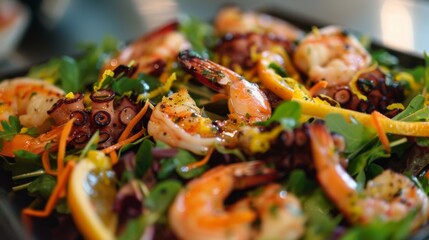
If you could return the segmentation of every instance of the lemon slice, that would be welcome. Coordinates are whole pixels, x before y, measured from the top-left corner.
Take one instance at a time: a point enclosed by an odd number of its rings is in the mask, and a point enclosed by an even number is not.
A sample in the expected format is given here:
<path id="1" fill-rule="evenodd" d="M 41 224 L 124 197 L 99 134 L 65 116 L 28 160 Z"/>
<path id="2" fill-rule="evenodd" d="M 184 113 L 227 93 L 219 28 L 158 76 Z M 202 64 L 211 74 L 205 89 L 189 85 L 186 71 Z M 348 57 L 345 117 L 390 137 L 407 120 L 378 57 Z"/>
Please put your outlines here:
<path id="1" fill-rule="evenodd" d="M 117 222 L 117 216 L 112 210 L 113 201 L 116 194 L 115 184 L 113 180 L 113 173 L 110 169 L 110 160 L 98 151 L 88 153 L 88 157 L 83 159 L 78 162 L 70 177 L 68 188 L 67 200 L 75 223 L 85 239 L 102 239 L 104 240 L 115 239 L 115 233 Z"/>

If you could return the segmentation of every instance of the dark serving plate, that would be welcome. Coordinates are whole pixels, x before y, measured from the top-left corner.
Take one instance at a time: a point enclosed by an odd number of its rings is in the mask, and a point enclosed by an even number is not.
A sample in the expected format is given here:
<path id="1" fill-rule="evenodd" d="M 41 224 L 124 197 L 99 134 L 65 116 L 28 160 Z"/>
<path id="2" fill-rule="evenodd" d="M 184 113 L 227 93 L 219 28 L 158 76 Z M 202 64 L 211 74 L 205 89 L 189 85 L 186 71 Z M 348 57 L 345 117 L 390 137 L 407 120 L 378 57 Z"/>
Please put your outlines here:
<path id="1" fill-rule="evenodd" d="M 40 223 L 36 224 L 37 229 L 33 228 L 33 233 L 29 233 L 23 226 L 20 216 L 20 210 L 29 205 L 29 199 L 24 191 L 19 192 L 15 194 L 10 194 L 12 183 L 10 172 L 6 172 L 0 167 L 0 239 L 46 239 L 43 232 L 58 224 L 58 222 L 53 222 L 48 219 L 40 220 Z M 294 13 L 270 8 L 260 8 L 259 11 L 272 15 L 285 20 L 306 31 L 310 31 L 313 26 L 321 27 L 336 23 L 315 21 L 314 19 L 303 17 Z M 412 68 L 416 66 L 421 66 L 425 64 L 423 56 L 408 52 L 401 51 L 386 47 L 377 42 L 371 42 L 371 49 L 384 49 L 396 56 L 399 61 L 401 66 L 408 68 Z M 429 239 L 429 224 L 426 224 L 409 238 L 413 240 Z M 29 69 L 23 68 L 4 73 L 0 76 L 0 80 L 12 78 L 26 75 Z M 70 218 L 64 221 L 70 222 Z"/>

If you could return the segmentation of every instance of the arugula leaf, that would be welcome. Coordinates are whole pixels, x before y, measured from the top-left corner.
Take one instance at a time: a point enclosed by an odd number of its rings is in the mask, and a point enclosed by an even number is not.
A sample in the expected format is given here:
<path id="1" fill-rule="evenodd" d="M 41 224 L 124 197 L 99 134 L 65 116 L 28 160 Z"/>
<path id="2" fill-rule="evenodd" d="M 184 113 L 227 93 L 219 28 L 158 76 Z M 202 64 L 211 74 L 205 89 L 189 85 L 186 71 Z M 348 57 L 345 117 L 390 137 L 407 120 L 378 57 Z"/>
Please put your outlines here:
<path id="1" fill-rule="evenodd" d="M 152 148 L 154 145 L 150 140 L 146 139 L 145 139 L 141 144 L 136 154 L 136 165 L 135 174 L 137 178 L 141 179 L 146 173 L 149 170 L 152 165 L 153 160 L 152 153 Z"/>
<path id="2" fill-rule="evenodd" d="M 128 221 L 125 227 L 125 228 L 118 237 L 118 240 L 140 240 L 144 233 L 147 229 L 149 227 L 156 222 L 157 218 L 158 217 L 153 214 L 149 213 L 143 213 L 143 214 L 136 218 L 134 218 Z"/>
<path id="3" fill-rule="evenodd" d="M 292 101 L 286 101 L 282 103 L 277 107 L 272 115 L 267 121 L 263 122 L 259 122 L 258 125 L 267 126 L 273 122 L 279 122 L 284 128 L 289 130 L 293 129 L 298 126 L 299 122 L 299 119 L 301 115 L 301 107 L 299 103 Z"/>
<path id="4" fill-rule="evenodd" d="M 73 58 L 66 56 L 65 56 L 61 58 L 61 62 L 59 67 L 59 71 L 61 84 L 62 89 L 66 92 L 78 92 L 80 89 L 79 80 L 80 82 L 80 76 L 79 67 L 77 63 Z"/>
<path id="5" fill-rule="evenodd" d="M 163 179 L 170 175 L 172 170 L 175 170 L 178 175 L 185 179 L 190 179 L 199 176 L 208 168 L 205 166 L 189 170 L 187 169 L 187 165 L 198 161 L 193 154 L 185 150 L 180 149 L 178 153 L 173 158 L 164 159 L 161 162 L 161 168 L 158 174 L 158 178 Z"/>
<path id="6" fill-rule="evenodd" d="M 377 221 L 377 220 L 365 225 L 361 225 L 350 228 L 341 239 L 344 240 L 355 240 L 366 239 L 389 240 L 394 240 L 407 239 L 411 231 L 411 228 L 416 212 L 412 211 L 403 219 L 399 221 L 391 221 L 387 222 Z"/>
<path id="7" fill-rule="evenodd" d="M 406 109 L 405 109 L 400 113 L 391 119 L 397 120 L 408 121 L 412 122 L 413 121 L 425 121 L 429 119 L 429 108 L 425 107 L 425 103 L 424 105 L 425 100 L 423 96 L 421 95 L 416 95 L 411 101 L 408 105 Z"/>
<path id="8" fill-rule="evenodd" d="M 156 223 L 160 218 L 164 216 L 168 208 L 182 187 L 182 185 L 179 181 L 173 180 L 166 180 L 158 183 L 150 193 L 148 197 L 145 202 L 148 209 L 144 214 L 137 218 L 129 220 L 125 228 L 121 234 L 118 239 L 123 240 L 138 240 L 150 226 Z"/>
<path id="9" fill-rule="evenodd" d="M 194 51 L 204 58 L 209 58 L 214 54 L 209 50 L 215 45 L 217 41 L 217 37 L 215 33 L 214 28 L 209 24 L 200 20 L 190 17 L 186 15 L 181 15 L 179 18 L 179 30 L 186 38 L 191 44 Z"/>
<path id="10" fill-rule="evenodd" d="M 397 120 L 413 122 L 414 121 L 428 121 L 429 119 L 429 109 L 425 105 L 425 98 L 421 95 L 416 95 L 411 101 L 407 107 L 406 109 L 394 117 L 393 119 Z M 423 137 L 417 137 L 416 140 L 417 144 L 421 146 L 429 146 L 429 138 Z"/>
<path id="11" fill-rule="evenodd" d="M 302 170 L 294 170 L 290 175 L 287 181 L 288 190 L 289 190 L 299 196 L 310 195 L 318 186 L 318 185 L 314 180 L 307 178 L 306 173 Z"/>
<path id="12" fill-rule="evenodd" d="M 160 162 L 160 168 L 158 172 L 158 178 L 163 179 L 168 178 L 173 172 L 175 170 L 177 174 L 181 177 L 185 179 L 190 179 L 200 175 L 207 169 L 207 166 L 203 166 L 198 168 L 192 169 L 191 170 L 187 169 L 187 165 L 198 161 L 195 156 L 191 153 L 183 149 L 179 149 L 178 153 L 174 157 L 161 159 Z M 163 148 L 169 148 L 169 146 L 162 142 L 158 141 L 156 144 L 156 147 Z"/>
<path id="13" fill-rule="evenodd" d="M 314 178 L 308 177 L 303 170 L 293 170 L 291 173 L 286 183 L 286 188 L 300 198 L 305 215 L 307 218 L 306 229 L 303 239 L 307 240 L 320 239 L 329 239 L 332 233 L 339 223 L 342 217 L 332 217 L 331 213 L 333 206 L 331 202 L 327 199 L 319 185 Z"/>
<path id="14" fill-rule="evenodd" d="M 339 215 L 335 217 L 332 216 L 330 212 L 334 209 L 332 204 L 323 193 L 322 189 L 318 188 L 308 197 L 303 199 L 303 208 L 305 215 L 307 218 L 307 229 L 303 238 L 303 239 L 308 240 L 318 240 L 331 239 L 334 231 L 342 220 L 342 216 Z"/>
<path id="15" fill-rule="evenodd" d="M 5 160 L 3 164 L 3 168 L 7 171 L 11 171 L 12 175 L 13 176 L 14 176 L 34 171 L 38 170 L 43 168 L 40 157 L 39 155 L 27 151 L 21 150 L 19 150 L 15 152 L 14 151 L 15 157 L 14 159 L 6 159 L 5 157 Z"/>
<path id="16" fill-rule="evenodd" d="M 27 188 L 28 192 L 32 194 L 33 195 L 39 195 L 43 197 L 44 199 L 48 199 L 50 196 L 56 184 L 56 178 L 52 176 L 47 174 L 43 174 L 37 178 L 32 182 L 30 184 Z"/>
<path id="17" fill-rule="evenodd" d="M 155 77 L 142 73 L 140 73 L 137 77 L 137 79 L 133 79 L 126 77 L 121 77 L 112 81 L 111 87 L 113 91 L 114 91 L 120 94 L 125 94 L 129 92 L 133 92 L 131 93 L 136 94 L 148 93 L 153 90 L 161 86 L 161 84 Z"/>
<path id="18" fill-rule="evenodd" d="M 43 79 L 49 82 L 56 82 L 59 78 L 59 72 L 58 70 L 61 64 L 61 58 L 53 58 L 47 62 L 43 64 L 34 66 L 30 68 L 28 75 L 30 77 L 34 78 Z"/>
<path id="19" fill-rule="evenodd" d="M 399 59 L 394 55 L 383 49 L 378 50 L 374 51 L 371 54 L 373 59 L 379 64 L 384 66 L 389 67 L 397 66 L 399 63 Z"/>
<path id="20" fill-rule="evenodd" d="M 20 133 L 22 126 L 20 123 L 18 118 L 14 116 L 9 116 L 9 117 L 8 121 L 4 120 L 1 121 L 1 126 L 2 124 L 3 131 L 0 131 L 0 138 L 1 140 L 10 141 L 16 134 Z"/>
<path id="21" fill-rule="evenodd" d="M 28 74 L 29 77 L 43 79 L 49 82 L 55 83 L 59 85 L 67 92 L 73 92 L 84 91 L 88 85 L 94 82 L 94 79 L 98 79 L 99 70 L 108 56 L 118 52 L 118 41 L 112 37 L 108 37 L 103 40 L 101 44 L 90 44 L 80 45 L 83 52 L 78 58 L 74 58 L 67 56 L 52 59 L 48 62 L 31 68 Z"/>
<path id="22" fill-rule="evenodd" d="M 334 132 L 339 134 L 345 138 L 346 146 L 345 153 L 354 153 L 358 151 L 375 136 L 375 132 L 371 131 L 366 127 L 360 123 L 353 119 L 352 118 L 350 123 L 346 121 L 346 120 L 342 115 L 338 114 L 330 114 L 326 116 L 326 124 L 330 131 Z"/>
<path id="23" fill-rule="evenodd" d="M 182 185 L 179 181 L 175 180 L 166 180 L 157 184 L 151 192 L 145 202 L 150 211 L 155 212 L 160 215 L 164 214 L 182 187 Z"/>

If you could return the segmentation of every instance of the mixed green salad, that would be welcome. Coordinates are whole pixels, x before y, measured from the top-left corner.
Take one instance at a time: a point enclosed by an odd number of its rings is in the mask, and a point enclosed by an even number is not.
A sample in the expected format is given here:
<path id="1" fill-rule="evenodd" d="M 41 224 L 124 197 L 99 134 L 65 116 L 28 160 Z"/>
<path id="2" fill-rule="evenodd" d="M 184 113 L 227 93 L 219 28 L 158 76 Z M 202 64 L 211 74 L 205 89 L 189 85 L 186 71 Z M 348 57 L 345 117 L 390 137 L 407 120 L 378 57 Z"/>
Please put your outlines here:
<path id="1" fill-rule="evenodd" d="M 384 49 L 374 49 L 344 28 L 337 26 L 307 29 L 300 29 L 285 21 L 262 13 L 243 11 L 235 7 L 225 7 L 219 11 L 212 23 L 186 16 L 155 30 L 124 46 L 111 36 L 98 44 L 83 45 L 79 57 L 61 56 L 31 68 L 26 76 L 3 80 L 0 84 L 0 151 L 4 174 L 11 175 L 10 201 L 24 201 L 21 217 L 24 225 L 36 236 L 55 239 L 60 237 L 92 239 L 408 239 L 419 234 L 427 225 L 429 217 L 429 108 L 429 55 L 422 56 L 423 65 L 410 68 L 403 65 L 398 57 Z M 43 228 L 37 224 L 48 220 L 54 228 Z"/>

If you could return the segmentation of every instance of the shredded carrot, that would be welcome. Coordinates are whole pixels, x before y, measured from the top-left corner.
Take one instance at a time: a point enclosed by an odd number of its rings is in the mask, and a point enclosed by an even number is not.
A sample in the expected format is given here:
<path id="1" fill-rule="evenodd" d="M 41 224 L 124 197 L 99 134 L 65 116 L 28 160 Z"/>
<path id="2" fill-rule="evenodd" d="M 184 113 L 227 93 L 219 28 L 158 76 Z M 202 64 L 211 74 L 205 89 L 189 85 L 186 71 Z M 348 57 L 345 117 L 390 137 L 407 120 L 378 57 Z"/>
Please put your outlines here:
<path id="1" fill-rule="evenodd" d="M 57 161 L 57 167 L 58 177 L 60 176 L 62 171 L 64 167 L 64 160 L 66 153 L 66 149 L 67 141 L 73 125 L 75 118 L 72 118 L 66 123 L 60 137 L 58 150 Z"/>
<path id="2" fill-rule="evenodd" d="M 321 89 L 323 89 L 327 87 L 328 86 L 328 82 L 326 81 L 321 81 L 317 82 L 314 86 L 309 89 L 309 95 L 313 97 L 314 97 L 317 92 Z"/>
<path id="3" fill-rule="evenodd" d="M 380 113 L 376 111 L 373 111 L 371 115 L 372 119 L 372 121 L 375 127 L 380 140 L 385 150 L 385 151 L 390 153 L 391 150 L 389 141 L 387 137 L 386 133 L 382 127 L 380 123 L 378 118 L 379 118 Z"/>
<path id="4" fill-rule="evenodd" d="M 111 164 L 113 165 L 117 163 L 118 161 L 118 156 L 116 152 L 117 151 L 111 151 L 109 154 L 111 160 Z"/>
<path id="5" fill-rule="evenodd" d="M 118 149 L 125 145 L 130 143 L 136 140 L 142 136 L 145 132 L 145 129 L 143 129 L 137 133 L 129 138 L 121 141 L 117 141 L 119 142 L 115 144 L 103 149 L 102 152 L 106 153 L 104 154 L 109 154 L 109 153 Z"/>
<path id="6" fill-rule="evenodd" d="M 145 114 L 149 106 L 149 100 L 146 100 L 145 104 L 143 107 L 137 114 L 129 123 L 122 133 L 118 140 L 118 142 L 120 142 L 126 139 L 129 135 L 135 126 Z"/>
<path id="7" fill-rule="evenodd" d="M 62 192 L 65 190 L 66 184 L 71 173 L 74 168 L 76 162 L 72 161 L 68 161 L 68 162 L 64 170 L 59 176 L 58 181 L 51 195 L 48 200 L 47 204 L 43 210 L 37 210 L 29 208 L 25 208 L 22 212 L 22 216 L 46 217 L 50 214 L 55 207 L 56 204 Z"/>
<path id="8" fill-rule="evenodd" d="M 223 93 L 218 93 L 216 94 L 211 97 L 211 101 L 213 101 L 213 102 L 225 99 L 228 99 L 227 95 Z"/>
<path id="9" fill-rule="evenodd" d="M 51 169 L 50 161 L 49 156 L 49 151 L 47 150 L 46 149 L 43 153 L 42 157 L 42 161 L 43 167 L 46 173 L 55 176 L 57 176 L 57 172 Z"/>
<path id="10" fill-rule="evenodd" d="M 198 168 L 206 164 L 209 160 L 210 159 L 214 149 L 213 147 L 211 148 L 210 148 L 206 156 L 201 160 L 187 165 L 186 167 L 188 171 L 193 169 Z"/>

